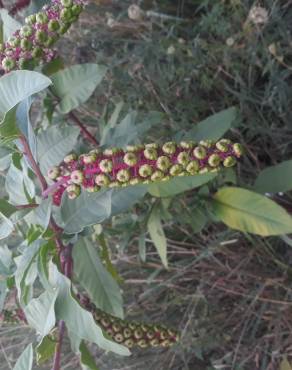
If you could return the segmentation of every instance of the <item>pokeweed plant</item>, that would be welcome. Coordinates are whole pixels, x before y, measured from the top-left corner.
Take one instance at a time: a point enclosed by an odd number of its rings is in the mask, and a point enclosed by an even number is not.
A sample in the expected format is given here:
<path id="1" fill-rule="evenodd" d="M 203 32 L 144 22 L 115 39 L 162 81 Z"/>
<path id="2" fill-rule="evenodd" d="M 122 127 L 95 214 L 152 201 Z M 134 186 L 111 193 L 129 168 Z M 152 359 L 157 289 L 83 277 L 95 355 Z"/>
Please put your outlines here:
<path id="1" fill-rule="evenodd" d="M 1 173 L 0 226 L 1 249 L 0 258 L 0 308 L 2 321 L 11 322 L 23 321 L 36 330 L 38 342 L 35 348 L 30 344 L 17 361 L 15 369 L 32 369 L 34 349 L 38 364 L 51 358 L 53 370 L 60 370 L 62 343 L 66 332 L 74 352 L 79 355 L 81 364 L 95 370 L 95 362 L 86 346 L 87 342 L 97 344 L 101 349 L 128 356 L 130 348 L 169 347 L 179 342 L 179 330 L 168 328 L 166 324 L 125 321 L 117 275 L 112 266 L 108 254 L 105 262 L 94 246 L 92 225 L 100 224 L 104 221 L 131 208 L 135 203 L 157 199 L 146 218 L 147 228 L 163 264 L 167 268 L 167 242 L 163 229 L 159 205 L 162 198 L 175 199 L 176 195 L 186 191 L 205 207 L 205 221 L 223 222 L 231 228 L 264 236 L 289 233 L 292 229 L 292 219 L 285 209 L 260 192 L 269 191 L 273 169 L 261 174 L 253 187 L 242 188 L 237 186 L 234 169 L 243 156 L 243 145 L 222 137 L 230 128 L 238 116 L 238 110 L 233 107 L 218 113 L 197 124 L 188 132 L 179 132 L 171 141 L 167 138 L 161 142 L 147 143 L 143 136 L 150 127 L 162 123 L 162 115 L 158 112 L 148 112 L 139 124 L 138 112 L 131 112 L 118 124 L 121 105 L 118 104 L 108 123 L 100 129 L 100 135 L 92 135 L 73 110 L 88 100 L 106 73 L 106 67 L 94 64 L 76 65 L 66 68 L 59 61 L 52 47 L 77 19 L 85 6 L 84 0 L 53 0 L 51 4 L 45 6 L 37 13 L 26 18 L 26 24 L 16 30 L 2 43 L 0 56 L 2 75 L 0 82 L 0 169 Z M 38 109 L 43 109 L 42 125 L 31 124 L 30 113 L 34 95 L 40 92 Z M 6 307 L 5 299 L 15 297 L 15 308 Z M 274 169 L 277 173 L 288 170 L 290 162 Z M 41 70 L 39 65 L 50 63 Z M 232 181 L 234 186 L 225 186 Z"/>

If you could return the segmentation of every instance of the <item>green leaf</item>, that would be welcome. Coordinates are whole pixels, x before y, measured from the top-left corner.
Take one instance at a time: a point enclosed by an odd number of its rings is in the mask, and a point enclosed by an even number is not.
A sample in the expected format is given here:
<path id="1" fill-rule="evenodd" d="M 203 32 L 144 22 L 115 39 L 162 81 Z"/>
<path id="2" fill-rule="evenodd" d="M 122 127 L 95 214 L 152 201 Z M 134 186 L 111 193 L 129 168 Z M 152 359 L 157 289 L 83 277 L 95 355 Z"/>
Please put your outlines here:
<path id="1" fill-rule="evenodd" d="M 29 71 L 21 70 L 23 71 L 14 71 L 7 74 L 0 78 L 0 117 L 4 118 L 4 114 L 13 108 L 19 103 L 23 100 L 30 96 L 43 90 L 51 84 L 51 80 L 47 77 L 37 72 Z"/>
<path id="2" fill-rule="evenodd" d="M 32 370 L 33 360 L 33 349 L 32 344 L 29 344 L 18 359 L 13 369 L 14 370 Z"/>
<path id="3" fill-rule="evenodd" d="M 192 176 L 176 177 L 168 181 L 162 182 L 157 182 L 152 184 L 148 186 L 148 192 L 152 195 L 158 197 L 169 197 L 200 186 L 214 179 L 218 175 L 215 173 L 208 173 L 204 174 Z"/>
<path id="4" fill-rule="evenodd" d="M 90 194 L 86 192 L 82 192 L 80 196 L 74 201 L 68 199 L 66 195 L 64 196 L 61 209 L 61 218 L 63 222 L 62 226 L 65 230 L 65 232 L 69 234 L 81 232 L 85 227 L 102 222 L 114 215 L 123 212 L 135 204 L 139 199 L 143 197 L 146 192 L 146 187 L 139 185 L 137 186 L 129 186 L 128 188 L 115 190 L 101 191 L 94 194 Z"/>
<path id="5" fill-rule="evenodd" d="M 257 234 L 262 236 L 286 234 L 292 232 L 292 218 L 284 209 L 268 198 L 248 190 L 234 187 L 226 187 L 219 190 L 213 197 L 212 205 L 215 215 L 222 221 L 231 228 L 246 232 Z"/>
<path id="6" fill-rule="evenodd" d="M 122 298 L 119 287 L 111 275 L 105 268 L 102 263 L 96 249 L 92 244 L 82 238 L 73 248 L 74 270 L 77 280 L 86 291 L 91 299 L 97 307 L 113 315 L 123 318 Z"/>
<path id="7" fill-rule="evenodd" d="M 13 35 L 14 32 L 21 28 L 21 24 L 11 17 L 6 9 L 1 9 L 0 12 L 1 19 L 3 23 L 3 37 L 4 41 L 7 41 L 9 37 Z"/>
<path id="8" fill-rule="evenodd" d="M 13 213 L 17 211 L 17 208 L 12 205 L 7 201 L 4 199 L 0 199 L 0 212 L 4 215 L 9 218 Z"/>
<path id="9" fill-rule="evenodd" d="M 17 126 L 17 121 L 16 116 L 17 106 L 16 106 L 4 114 L 4 118 L 3 119 L 1 123 L 0 121 L 0 138 L 2 143 L 4 143 L 12 141 L 17 138 L 20 134 L 20 132 Z"/>
<path id="10" fill-rule="evenodd" d="M 12 162 L 6 176 L 5 187 L 5 188 L 9 196 L 9 200 L 11 203 L 16 205 L 27 204 L 28 200 L 25 191 L 24 183 L 27 178 L 27 174 L 23 171 L 19 170 Z M 31 183 L 29 178 L 29 180 L 27 180 Z"/>
<path id="11" fill-rule="evenodd" d="M 55 325 L 56 320 L 55 315 L 54 308 L 55 302 L 58 294 L 58 290 L 57 288 L 53 290 L 48 290 L 41 294 L 38 298 L 32 299 L 29 303 L 24 309 L 25 315 L 27 319 L 30 326 L 34 328 L 37 332 L 39 334 L 43 337 L 47 335 L 52 329 Z"/>
<path id="12" fill-rule="evenodd" d="M 12 253 L 8 247 L 6 246 L 8 245 L 1 245 L 0 248 L 0 277 L 1 275 L 7 277 L 12 274 L 12 271 L 14 266 L 12 258 Z"/>
<path id="13" fill-rule="evenodd" d="M 94 359 L 84 342 L 83 340 L 79 348 L 80 352 L 80 360 L 82 368 L 82 370 L 99 370 L 99 369 L 96 365 Z"/>
<path id="14" fill-rule="evenodd" d="M 54 276 L 55 281 L 54 285 L 59 288 L 59 294 L 55 306 L 55 312 L 58 320 L 64 320 L 70 336 L 72 335 L 80 340 L 86 340 L 90 342 L 95 343 L 101 348 L 107 351 L 111 351 L 120 355 L 128 355 L 130 354 L 129 350 L 125 347 L 109 340 L 104 337 L 101 329 L 95 323 L 91 314 L 86 310 L 81 307 L 71 295 L 71 285 L 70 280 L 58 272 L 58 271 L 55 267 Z"/>
<path id="15" fill-rule="evenodd" d="M 106 67 L 95 64 L 87 63 L 89 64 L 83 64 L 75 65 L 60 71 L 51 76 L 53 83 L 53 91 L 61 100 L 59 106 L 62 113 L 65 114 L 76 108 L 81 104 L 87 101 L 104 77 L 106 72 Z"/>
<path id="16" fill-rule="evenodd" d="M 238 112 L 235 106 L 227 109 L 213 115 L 204 120 L 199 123 L 192 129 L 184 135 L 184 140 L 193 140 L 198 141 L 208 139 L 213 140 L 217 140 L 221 138 L 231 127 L 237 116 Z"/>
<path id="17" fill-rule="evenodd" d="M 52 358 L 54 355 L 57 343 L 57 342 L 53 340 L 50 336 L 45 336 L 41 341 L 39 345 L 36 348 L 36 356 L 37 364 L 40 365 Z"/>
<path id="18" fill-rule="evenodd" d="M 264 193 L 268 192 L 269 193 L 285 192 L 292 189 L 292 175 L 291 177 L 292 169 L 292 160 L 288 160 L 274 166 L 269 167 L 263 170 L 258 176 L 256 180 L 254 185 L 254 189 L 259 192 Z"/>
<path id="19" fill-rule="evenodd" d="M 14 228 L 13 224 L 5 215 L 0 212 L 0 240 L 5 238 L 9 236 L 12 232 Z"/>
<path id="20" fill-rule="evenodd" d="M 166 238 L 164 233 L 160 216 L 160 212 L 158 207 L 154 207 L 152 211 L 148 220 L 147 227 L 152 240 L 155 246 L 163 264 L 167 269 L 168 267 L 167 254 L 167 243 Z"/>
<path id="21" fill-rule="evenodd" d="M 79 134 L 79 129 L 73 127 L 61 128 L 57 126 L 53 126 L 48 129 L 40 133 L 37 138 L 37 152 L 38 158 L 42 172 L 46 174 L 51 167 L 55 165 L 59 165 L 64 158 L 72 149 L 76 141 Z"/>
<path id="22" fill-rule="evenodd" d="M 32 224 L 39 225 L 45 230 L 46 230 L 49 224 L 51 214 L 52 200 L 49 198 L 46 199 L 41 201 L 40 205 L 27 215 L 25 219 L 28 223 Z"/>

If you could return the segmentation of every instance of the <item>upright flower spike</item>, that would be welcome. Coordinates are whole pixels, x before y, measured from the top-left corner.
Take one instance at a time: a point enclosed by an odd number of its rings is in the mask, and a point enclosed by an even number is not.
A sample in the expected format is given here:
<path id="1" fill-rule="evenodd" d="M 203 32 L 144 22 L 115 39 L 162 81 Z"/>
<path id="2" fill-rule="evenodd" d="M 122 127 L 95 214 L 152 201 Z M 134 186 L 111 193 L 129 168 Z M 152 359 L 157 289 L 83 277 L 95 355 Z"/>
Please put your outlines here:
<path id="1" fill-rule="evenodd" d="M 70 199 L 76 198 L 80 193 L 81 188 L 89 192 L 95 192 L 103 188 L 113 188 L 139 184 L 147 184 L 160 181 L 167 181 L 176 176 L 187 176 L 212 172 L 217 172 L 221 168 L 234 166 L 243 153 L 243 149 L 240 143 L 233 143 L 227 139 L 222 139 L 217 142 L 213 142 L 209 140 L 202 141 L 198 144 L 191 142 L 183 142 L 179 144 L 172 142 L 168 142 L 159 147 L 156 143 L 136 146 L 128 146 L 125 151 L 118 148 L 107 149 L 103 151 L 96 149 L 87 154 L 77 155 L 73 153 L 66 156 L 60 166 L 52 168 L 48 173 L 48 177 L 57 183 L 53 185 L 55 192 L 53 197 L 55 205 L 60 205 L 62 194 L 66 191 Z"/>
<path id="2" fill-rule="evenodd" d="M 7 73 L 13 70 L 22 69 L 31 69 L 40 64 L 49 62 L 55 57 L 55 51 L 51 49 L 53 45 L 70 27 L 78 18 L 86 3 L 86 0 L 52 0 L 50 5 L 45 5 L 38 13 L 28 16 L 25 20 L 26 24 L 14 33 L 4 44 L 0 44 L 0 71 Z"/>
<path id="3" fill-rule="evenodd" d="M 95 321 L 112 340 L 129 348 L 136 347 L 144 348 L 153 347 L 170 347 L 179 341 L 180 336 L 177 332 L 162 325 L 157 325 L 135 322 L 130 322 L 118 318 L 99 309 L 85 297 L 78 295 L 80 302 L 87 310 L 91 312 Z"/>

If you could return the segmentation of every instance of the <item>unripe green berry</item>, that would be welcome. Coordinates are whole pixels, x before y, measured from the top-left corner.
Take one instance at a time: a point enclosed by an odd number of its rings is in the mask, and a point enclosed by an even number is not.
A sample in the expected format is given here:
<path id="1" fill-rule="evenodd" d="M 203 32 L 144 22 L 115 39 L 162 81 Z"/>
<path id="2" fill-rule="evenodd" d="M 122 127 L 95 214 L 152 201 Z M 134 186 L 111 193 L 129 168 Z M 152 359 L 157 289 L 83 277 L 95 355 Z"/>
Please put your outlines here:
<path id="1" fill-rule="evenodd" d="M 59 34 L 63 35 L 64 34 L 67 32 L 71 25 L 72 24 L 67 23 L 66 24 L 62 24 L 59 30 Z"/>
<path id="2" fill-rule="evenodd" d="M 156 160 L 158 156 L 157 151 L 155 148 L 146 148 L 143 152 L 144 155 L 146 159 L 152 160 Z"/>
<path id="3" fill-rule="evenodd" d="M 118 343 L 122 343 L 124 339 L 122 334 L 118 333 L 113 336 L 114 341 Z"/>
<path id="4" fill-rule="evenodd" d="M 46 13 L 42 12 L 38 13 L 37 13 L 35 18 L 37 23 L 44 24 L 48 23 L 48 17 Z"/>
<path id="5" fill-rule="evenodd" d="M 95 154 L 97 156 L 102 153 L 101 149 L 97 148 L 96 149 L 90 150 L 89 154 Z"/>
<path id="6" fill-rule="evenodd" d="M 187 172 L 191 174 L 192 175 L 196 175 L 194 174 L 198 173 L 199 168 L 199 164 L 198 161 L 194 160 L 192 160 L 187 166 L 186 168 Z"/>
<path id="7" fill-rule="evenodd" d="M 193 155 L 198 159 L 203 159 L 205 158 L 207 154 L 206 149 L 202 146 L 197 146 L 193 151 Z"/>
<path id="8" fill-rule="evenodd" d="M 171 180 L 169 179 L 171 179 L 171 176 L 167 175 L 165 176 L 160 180 L 164 182 Z"/>
<path id="9" fill-rule="evenodd" d="M 183 170 L 183 167 L 181 165 L 177 164 L 173 165 L 172 165 L 169 171 L 170 175 L 172 176 L 176 176 L 180 174 Z"/>
<path id="10" fill-rule="evenodd" d="M 130 178 L 129 184 L 132 185 L 136 185 L 140 183 L 140 180 L 137 178 L 132 178 L 131 180 Z"/>
<path id="11" fill-rule="evenodd" d="M 120 187 L 121 185 L 122 184 L 117 181 L 112 181 L 108 186 L 111 188 Z"/>
<path id="12" fill-rule="evenodd" d="M 190 142 L 181 141 L 179 145 L 180 145 L 181 148 L 186 149 L 192 149 L 194 147 L 194 143 L 190 141 Z"/>
<path id="13" fill-rule="evenodd" d="M 137 157 L 134 153 L 130 152 L 128 153 L 126 153 L 123 158 L 124 163 L 128 165 L 129 166 L 135 166 L 137 163 Z"/>
<path id="14" fill-rule="evenodd" d="M 125 328 L 123 331 L 123 334 L 125 338 L 128 338 L 132 336 L 132 332 L 129 328 Z"/>
<path id="15" fill-rule="evenodd" d="M 73 15 L 75 16 L 79 16 L 83 9 L 83 7 L 79 4 L 74 4 L 71 9 Z"/>
<path id="16" fill-rule="evenodd" d="M 31 41 L 25 38 L 21 40 L 21 45 L 20 43 L 21 49 L 26 50 L 30 50 L 32 49 L 32 45 Z"/>
<path id="17" fill-rule="evenodd" d="M 155 332 L 153 330 L 149 329 L 146 333 L 147 340 L 148 339 L 153 339 L 155 336 Z"/>
<path id="18" fill-rule="evenodd" d="M 60 171 L 59 167 L 55 166 L 56 167 L 52 167 L 48 172 L 48 177 L 52 180 L 56 180 L 59 175 L 60 175 Z"/>
<path id="19" fill-rule="evenodd" d="M 144 178 L 148 177 L 149 175 L 150 177 L 153 171 L 151 166 L 147 164 L 142 165 L 139 169 L 139 175 Z"/>
<path id="20" fill-rule="evenodd" d="M 158 347 L 159 345 L 159 340 L 156 338 L 155 338 L 150 341 L 150 345 L 153 347 Z"/>
<path id="21" fill-rule="evenodd" d="M 33 29 L 32 27 L 28 25 L 24 25 L 20 30 L 20 35 L 23 37 L 30 37 L 33 33 Z"/>
<path id="22" fill-rule="evenodd" d="M 84 177 L 83 172 L 79 170 L 76 170 L 72 172 L 70 177 L 72 182 L 76 184 L 81 185 L 84 179 Z"/>
<path id="23" fill-rule="evenodd" d="M 236 163 L 236 159 L 234 157 L 230 156 L 228 156 L 228 157 L 224 159 L 223 164 L 224 167 L 231 167 L 235 165 Z"/>
<path id="24" fill-rule="evenodd" d="M 60 29 L 60 23 L 57 21 L 59 20 L 53 19 L 49 21 L 48 26 L 48 30 L 52 32 L 54 32 Z"/>
<path id="25" fill-rule="evenodd" d="M 162 146 L 162 148 L 163 152 L 167 154 L 174 154 L 176 150 L 176 144 L 173 142 L 168 142 L 166 143 Z"/>
<path id="26" fill-rule="evenodd" d="M 145 149 L 149 149 L 150 148 L 154 149 L 158 149 L 159 145 L 156 143 L 148 143 L 150 144 L 145 144 Z"/>
<path id="27" fill-rule="evenodd" d="M 22 69 L 30 70 L 34 69 L 35 65 L 34 61 L 32 60 L 28 60 L 24 58 L 20 58 L 18 61 L 18 68 L 24 70 Z"/>
<path id="28" fill-rule="evenodd" d="M 205 167 L 204 167 L 199 170 L 199 174 L 202 174 L 209 173 L 211 169 L 211 168 L 207 166 Z"/>
<path id="29" fill-rule="evenodd" d="M 110 180 L 108 176 L 104 174 L 100 174 L 95 177 L 95 181 L 96 185 L 101 186 L 108 186 L 110 184 Z"/>
<path id="30" fill-rule="evenodd" d="M 139 339 L 143 337 L 143 332 L 140 328 L 136 328 L 138 329 L 135 329 L 133 334 L 135 339 Z"/>
<path id="31" fill-rule="evenodd" d="M 161 171 L 158 170 L 154 172 L 151 176 L 151 180 L 154 181 L 158 181 L 160 180 L 164 177 L 164 173 Z"/>
<path id="32" fill-rule="evenodd" d="M 71 16 L 72 18 L 72 13 L 70 9 L 69 8 L 65 8 L 61 10 L 60 15 L 60 19 L 65 22 L 71 21 L 70 20 Z"/>
<path id="33" fill-rule="evenodd" d="M 33 48 L 32 53 L 33 58 L 39 58 L 43 55 L 43 51 L 42 48 L 38 47 L 34 47 L 36 48 Z"/>
<path id="34" fill-rule="evenodd" d="M 16 64 L 14 60 L 15 59 L 13 59 L 9 57 L 5 57 L 2 62 L 2 67 L 5 71 L 9 71 L 13 69 L 14 68 Z"/>
<path id="35" fill-rule="evenodd" d="M 71 7 L 73 3 L 72 0 L 61 0 L 61 5 L 65 7 Z"/>
<path id="36" fill-rule="evenodd" d="M 36 23 L 36 14 L 32 14 L 25 18 L 25 23 L 29 25 L 31 25 L 35 23 Z"/>
<path id="37" fill-rule="evenodd" d="M 118 181 L 124 183 L 128 182 L 130 178 L 130 174 L 129 170 L 125 169 L 122 169 L 118 171 L 116 177 Z"/>
<path id="38" fill-rule="evenodd" d="M 63 161 L 65 161 L 63 162 L 67 164 L 69 163 L 76 160 L 77 159 L 77 155 L 74 153 L 72 153 L 66 156 L 65 157 Z"/>
<path id="39" fill-rule="evenodd" d="M 227 152 L 228 150 L 228 144 L 224 141 L 226 140 L 221 140 L 216 143 L 216 147 L 219 151 L 223 152 Z"/>
<path id="40" fill-rule="evenodd" d="M 94 186 L 89 186 L 85 188 L 86 191 L 90 193 L 98 192 L 100 189 L 100 187 L 96 185 Z"/>
<path id="41" fill-rule="evenodd" d="M 214 146 L 214 142 L 211 140 L 201 140 L 199 143 L 200 145 L 205 147 L 208 148 L 210 148 L 213 144 Z"/>
<path id="42" fill-rule="evenodd" d="M 111 172 L 113 168 L 113 164 L 111 160 L 109 159 L 104 159 L 102 160 L 101 160 L 99 164 L 100 170 L 104 173 L 109 173 Z"/>
<path id="43" fill-rule="evenodd" d="M 76 198 L 80 195 L 81 191 L 81 187 L 76 184 L 72 184 L 70 185 L 66 188 L 66 192 L 68 193 L 69 200 L 70 198 L 71 200 Z"/>
<path id="44" fill-rule="evenodd" d="M 180 152 L 177 157 L 177 162 L 182 165 L 185 166 L 189 163 L 190 159 L 190 157 L 188 153 L 189 152 Z"/>
<path id="45" fill-rule="evenodd" d="M 166 172 L 170 166 L 171 164 L 171 163 L 170 159 L 166 156 L 161 156 L 157 159 L 156 163 L 156 167 L 160 170 Z"/>
<path id="46" fill-rule="evenodd" d="M 8 42 L 11 46 L 16 47 L 18 47 L 19 46 L 21 41 L 19 37 L 13 36 L 11 36 L 8 40 Z"/>
<path id="47" fill-rule="evenodd" d="M 208 164 L 212 167 L 218 167 L 218 165 L 219 165 L 221 161 L 221 157 L 217 154 L 212 154 L 208 159 Z"/>
<path id="48" fill-rule="evenodd" d="M 138 145 L 127 145 L 126 148 L 127 151 L 130 152 L 135 152 L 140 150 L 142 148 Z"/>
<path id="49" fill-rule="evenodd" d="M 243 155 L 244 151 L 244 149 L 242 145 L 238 143 L 234 143 L 236 144 L 233 144 L 233 150 L 237 157 L 241 157 L 239 156 Z"/>
<path id="50" fill-rule="evenodd" d="M 127 348 L 131 349 L 134 345 L 134 341 L 132 339 L 128 339 L 122 344 L 125 345 Z"/>
<path id="51" fill-rule="evenodd" d="M 44 41 L 44 46 L 48 48 L 49 48 L 55 44 L 58 39 L 58 36 L 49 36 L 45 42 Z"/>
<path id="52" fill-rule="evenodd" d="M 88 154 L 83 156 L 83 162 L 86 164 L 90 164 L 96 161 L 96 155 L 92 153 L 93 154 Z"/>
<path id="53" fill-rule="evenodd" d="M 146 340 L 144 339 L 140 339 L 137 343 L 137 345 L 141 348 L 147 348 L 148 346 L 148 344 Z"/>
<path id="54" fill-rule="evenodd" d="M 36 40 L 40 43 L 45 43 L 43 42 L 47 41 L 47 37 L 48 37 L 46 32 L 42 30 L 38 30 L 37 32 L 36 30 L 35 36 Z"/>
<path id="55" fill-rule="evenodd" d="M 121 330 L 121 326 L 117 323 L 113 323 L 112 328 L 114 332 L 120 332 Z"/>
<path id="56" fill-rule="evenodd" d="M 164 341 L 160 343 L 160 346 L 164 347 L 168 347 L 172 345 L 174 343 L 172 343 L 167 339 L 165 340 Z"/>

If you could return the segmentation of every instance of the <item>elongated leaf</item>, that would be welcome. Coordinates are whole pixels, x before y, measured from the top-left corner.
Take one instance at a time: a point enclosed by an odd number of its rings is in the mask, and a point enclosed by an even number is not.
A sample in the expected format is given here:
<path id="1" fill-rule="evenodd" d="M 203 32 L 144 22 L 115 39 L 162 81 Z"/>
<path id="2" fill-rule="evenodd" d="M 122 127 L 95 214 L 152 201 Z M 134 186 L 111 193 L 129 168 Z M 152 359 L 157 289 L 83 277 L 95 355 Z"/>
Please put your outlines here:
<path id="1" fill-rule="evenodd" d="M 14 227 L 12 222 L 0 212 L 0 240 L 5 238 L 9 236 L 12 232 Z"/>
<path id="2" fill-rule="evenodd" d="M 6 9 L 1 9 L 0 12 L 1 19 L 3 23 L 3 37 L 4 41 L 7 41 L 10 36 L 21 27 L 21 24 L 11 17 Z"/>
<path id="3" fill-rule="evenodd" d="M 39 206 L 27 215 L 25 219 L 29 223 L 42 226 L 44 230 L 46 230 L 49 224 L 50 218 L 51 213 L 52 201 L 50 198 L 46 198 L 48 199 L 43 200 Z"/>
<path id="4" fill-rule="evenodd" d="M 94 359 L 84 342 L 83 340 L 79 348 L 80 350 L 80 360 L 82 368 L 82 370 L 99 370 L 99 369 L 96 365 Z"/>
<path id="5" fill-rule="evenodd" d="M 217 113 L 211 116 L 197 124 L 196 126 L 184 135 L 184 140 L 193 140 L 197 141 L 206 139 L 217 140 L 222 137 L 225 133 L 227 131 L 230 129 L 232 124 L 235 120 L 238 113 L 236 107 L 232 107 Z"/>
<path id="6" fill-rule="evenodd" d="M 0 199 L 0 212 L 7 217 L 10 217 L 13 213 L 17 211 L 17 208 L 4 199 Z"/>
<path id="7" fill-rule="evenodd" d="M 214 212 L 217 217 L 231 228 L 264 236 L 285 234 L 292 232 L 292 218 L 284 209 L 268 198 L 248 190 L 234 187 L 226 187 L 219 190 L 213 197 L 212 203 Z"/>
<path id="8" fill-rule="evenodd" d="M 58 288 L 53 290 L 48 290 L 41 294 L 38 298 L 32 299 L 29 303 L 24 309 L 25 314 L 29 324 L 32 327 L 43 337 L 47 335 L 55 325 L 56 320 L 55 316 L 54 307 L 55 303 L 58 293 Z"/>
<path id="9" fill-rule="evenodd" d="M 159 208 L 155 207 L 154 207 L 150 215 L 147 225 L 148 230 L 152 240 L 155 246 L 163 264 L 167 269 L 168 267 L 167 254 L 167 243 L 165 235 L 163 229 L 160 216 Z"/>
<path id="10" fill-rule="evenodd" d="M 55 351 L 57 343 L 56 341 L 52 339 L 48 336 L 45 336 L 36 348 L 36 357 L 37 363 L 38 365 L 42 364 L 52 358 L 53 358 Z"/>
<path id="11" fill-rule="evenodd" d="M 74 201 L 70 200 L 65 196 L 63 201 L 61 211 L 61 217 L 63 221 L 63 226 L 66 233 L 76 233 L 82 231 L 84 227 L 103 222 L 103 221 L 116 214 L 118 214 L 126 210 L 135 204 L 139 199 L 143 197 L 146 192 L 146 186 L 131 186 L 127 188 L 115 190 L 101 191 L 95 194 L 91 194 L 84 192 Z"/>
<path id="12" fill-rule="evenodd" d="M 122 355 L 129 355 L 130 353 L 128 349 L 123 346 L 110 341 L 104 337 L 102 331 L 95 323 L 90 313 L 82 308 L 71 295 L 71 285 L 69 279 L 59 273 L 56 268 L 54 272 L 55 282 L 55 287 L 59 287 L 59 294 L 56 302 L 55 309 L 57 319 L 65 321 L 68 331 L 81 340 L 83 339 L 96 344 L 104 350 L 109 351 Z"/>
<path id="13" fill-rule="evenodd" d="M 123 317 L 122 298 L 119 287 L 111 275 L 104 267 L 95 248 L 86 240 L 82 239 L 75 245 L 73 250 L 74 266 L 74 272 L 79 282 L 87 292 L 97 307 L 109 313 L 122 318 Z"/>
<path id="14" fill-rule="evenodd" d="M 32 370 L 33 360 L 33 351 L 32 344 L 29 344 L 23 352 L 17 361 L 13 369 L 14 370 Z"/>
<path id="15" fill-rule="evenodd" d="M 56 126 L 51 126 L 48 130 L 44 131 L 38 135 L 37 140 L 37 152 L 38 158 L 42 172 L 46 174 L 49 169 L 54 165 L 58 165 L 69 152 L 72 151 L 79 133 L 79 129 L 72 127 L 64 128 L 60 128 Z"/>
<path id="16" fill-rule="evenodd" d="M 209 173 L 205 174 L 192 176 L 187 176 L 174 178 L 168 181 L 154 183 L 148 186 L 148 192 L 152 195 L 158 197 L 169 197 L 200 186 L 214 179 L 218 175 L 215 173 Z"/>
<path id="17" fill-rule="evenodd" d="M 292 169 L 292 160 L 288 160 L 277 165 L 264 169 L 258 176 L 255 182 L 254 187 L 255 190 L 264 193 L 268 192 L 271 193 L 284 192 L 288 191 L 292 189 L 292 175 L 291 177 Z"/>
<path id="18" fill-rule="evenodd" d="M 104 66 L 100 66 L 96 64 L 87 64 L 74 65 L 51 76 L 53 83 L 53 91 L 61 100 L 59 106 L 62 113 L 67 113 L 81 104 L 88 100 L 88 99 L 92 94 L 105 75 L 106 69 Z"/>
<path id="19" fill-rule="evenodd" d="M 26 177 L 24 171 L 19 170 L 12 162 L 7 173 L 5 185 L 5 188 L 9 196 L 9 200 L 11 204 L 16 205 L 23 204 L 27 204 L 28 200 L 26 196 L 24 185 L 25 177 Z"/>

